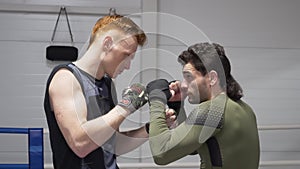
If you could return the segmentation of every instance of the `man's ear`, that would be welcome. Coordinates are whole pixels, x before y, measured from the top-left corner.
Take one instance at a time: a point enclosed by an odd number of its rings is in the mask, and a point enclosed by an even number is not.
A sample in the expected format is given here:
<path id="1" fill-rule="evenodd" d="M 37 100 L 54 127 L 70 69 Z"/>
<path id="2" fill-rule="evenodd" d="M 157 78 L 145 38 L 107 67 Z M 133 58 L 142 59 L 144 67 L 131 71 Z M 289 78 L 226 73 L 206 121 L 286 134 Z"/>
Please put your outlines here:
<path id="1" fill-rule="evenodd" d="M 211 86 L 215 85 L 218 81 L 218 73 L 215 71 L 213 70 L 209 72 L 209 83 Z"/>
<path id="2" fill-rule="evenodd" d="M 103 51 L 108 52 L 111 48 L 113 44 L 113 42 L 112 37 L 108 36 L 106 36 L 103 41 Z"/>

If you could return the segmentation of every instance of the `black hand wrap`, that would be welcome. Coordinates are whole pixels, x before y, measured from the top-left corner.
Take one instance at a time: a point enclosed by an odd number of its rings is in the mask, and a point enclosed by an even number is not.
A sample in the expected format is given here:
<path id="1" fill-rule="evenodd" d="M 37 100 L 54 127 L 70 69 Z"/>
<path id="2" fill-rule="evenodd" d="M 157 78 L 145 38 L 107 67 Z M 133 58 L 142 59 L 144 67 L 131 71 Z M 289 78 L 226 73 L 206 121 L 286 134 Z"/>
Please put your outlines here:
<path id="1" fill-rule="evenodd" d="M 175 114 L 177 117 L 180 111 L 181 106 L 184 106 L 181 104 L 185 103 L 182 101 L 168 101 L 167 104 L 169 108 L 169 109 L 173 109 L 175 112 Z M 170 84 L 177 81 L 178 80 L 172 80 L 174 81 L 170 81 L 169 84 Z"/>
<path id="2" fill-rule="evenodd" d="M 148 84 L 146 90 L 148 94 L 150 102 L 154 100 L 159 100 L 166 104 L 169 99 L 172 95 L 169 89 L 169 84 L 167 80 L 163 79 L 159 79 L 152 81 L 149 83 Z"/>
<path id="3" fill-rule="evenodd" d="M 182 102 L 183 101 L 168 101 L 167 104 L 169 108 L 175 110 L 175 111 L 180 110 Z"/>

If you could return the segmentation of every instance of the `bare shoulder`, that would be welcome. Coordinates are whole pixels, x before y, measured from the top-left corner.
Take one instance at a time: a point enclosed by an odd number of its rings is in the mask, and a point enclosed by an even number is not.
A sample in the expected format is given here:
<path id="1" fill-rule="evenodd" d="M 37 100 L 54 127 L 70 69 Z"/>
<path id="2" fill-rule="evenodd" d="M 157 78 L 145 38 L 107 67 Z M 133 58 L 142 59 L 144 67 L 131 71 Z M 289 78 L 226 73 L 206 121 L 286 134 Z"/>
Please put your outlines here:
<path id="1" fill-rule="evenodd" d="M 68 92 L 73 92 L 80 89 L 80 85 L 76 78 L 70 70 L 63 68 L 59 70 L 58 70 L 52 79 L 49 88 L 49 92 L 50 96 L 52 96 L 58 94 L 65 94 Z"/>

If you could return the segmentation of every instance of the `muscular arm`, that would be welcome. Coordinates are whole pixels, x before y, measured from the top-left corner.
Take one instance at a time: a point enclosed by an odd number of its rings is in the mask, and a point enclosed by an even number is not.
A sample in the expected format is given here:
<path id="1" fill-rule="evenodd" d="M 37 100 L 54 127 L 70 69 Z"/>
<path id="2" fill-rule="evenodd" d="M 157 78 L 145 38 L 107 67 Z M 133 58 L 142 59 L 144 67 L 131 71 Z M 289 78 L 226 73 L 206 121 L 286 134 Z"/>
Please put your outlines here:
<path id="1" fill-rule="evenodd" d="M 49 92 L 51 104 L 55 114 L 56 119 L 60 129 L 66 140 L 70 148 L 80 157 L 84 157 L 107 141 L 114 133 L 125 118 L 129 113 L 119 106 L 117 106 L 108 113 L 107 114 L 92 120 L 87 121 L 87 111 L 86 102 L 79 83 L 71 72 L 65 69 L 62 69 L 57 72 L 53 78 L 49 87 Z"/>
<path id="2" fill-rule="evenodd" d="M 148 140 L 149 136 L 149 135 L 146 131 L 146 129 L 145 125 L 141 127 L 133 130 L 122 132 L 116 134 L 117 138 L 116 147 L 116 154 L 119 155 L 130 152 L 131 151 L 138 147 Z M 179 112 L 184 114 L 179 117 L 177 117 L 177 121 L 176 122 L 176 117 L 173 113 L 175 112 L 170 112 L 166 111 L 165 114 L 166 114 L 165 119 L 167 122 L 168 129 L 169 128 L 173 128 L 177 123 L 181 123 L 182 121 L 183 120 L 179 121 L 178 118 L 183 119 L 183 117 L 185 121 L 186 117 L 185 112 Z M 182 111 L 184 111 L 183 108 Z"/>
<path id="3" fill-rule="evenodd" d="M 169 130 L 166 124 L 165 119 L 165 114 L 163 113 L 165 106 L 161 101 L 155 101 L 151 102 L 150 111 L 151 111 L 150 120 L 150 129 L 149 136 L 150 146 L 154 160 L 156 164 L 164 165 L 170 163 L 190 154 L 196 150 L 210 137 L 214 135 L 220 131 L 220 127 L 211 127 L 205 123 L 201 122 L 208 116 L 203 116 L 208 109 L 209 109 L 210 105 L 206 103 L 201 105 L 201 109 L 198 110 L 191 113 L 187 120 L 174 129 L 173 130 Z"/>
<path id="4" fill-rule="evenodd" d="M 145 126 L 140 127 L 140 128 L 128 131 L 121 132 L 116 134 L 116 155 L 121 155 L 129 152 L 133 150 L 141 145 L 147 141 L 149 136 L 145 129 Z"/>
<path id="5" fill-rule="evenodd" d="M 141 127 L 133 130 L 117 133 L 116 151 L 116 154 L 119 155 L 129 152 L 133 150 L 141 145 L 148 140 L 149 136 L 150 135 L 146 132 L 146 128 L 145 125 Z M 181 108 L 182 114 L 176 120 L 176 116 L 173 113 L 175 112 L 167 112 L 169 111 L 164 112 L 165 116 L 165 120 L 167 123 L 168 128 L 175 128 L 173 127 L 177 125 L 175 124 L 181 123 L 186 119 L 186 115 L 183 108 L 182 110 Z M 177 120 L 180 119 L 182 120 Z"/>

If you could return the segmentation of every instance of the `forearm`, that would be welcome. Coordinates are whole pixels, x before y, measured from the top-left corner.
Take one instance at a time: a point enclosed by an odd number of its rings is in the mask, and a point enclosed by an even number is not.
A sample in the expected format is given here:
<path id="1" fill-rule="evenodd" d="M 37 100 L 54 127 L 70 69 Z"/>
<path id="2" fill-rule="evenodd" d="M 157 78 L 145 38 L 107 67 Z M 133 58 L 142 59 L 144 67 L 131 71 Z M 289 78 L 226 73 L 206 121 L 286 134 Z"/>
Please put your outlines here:
<path id="1" fill-rule="evenodd" d="M 120 125 L 123 121 L 129 114 L 127 111 L 122 108 L 118 106 L 116 106 L 116 107 L 106 114 L 95 119 L 88 121 L 87 121 L 81 125 L 81 126 L 85 132 L 88 139 L 86 140 L 90 140 L 93 142 L 91 143 L 86 142 L 86 144 L 96 144 L 97 146 L 98 147 L 103 145 L 107 140 L 111 138 L 113 134 L 117 131 Z M 84 150 L 90 152 L 94 150 L 92 149 L 88 150 Z M 89 147 L 91 146 L 86 146 Z"/>
<path id="2" fill-rule="evenodd" d="M 159 162 L 157 162 L 157 158 L 163 156 L 168 152 L 170 148 L 168 146 L 171 138 L 171 134 L 166 123 L 165 112 L 164 114 L 165 106 L 162 102 L 157 101 L 153 101 L 150 105 L 150 122 L 149 137 L 149 141 L 151 150 L 155 163 L 157 163 L 162 164 Z M 164 158 L 165 157 L 161 158 L 164 159 Z"/>
<path id="3" fill-rule="evenodd" d="M 177 120 L 179 124 L 183 123 L 186 119 L 187 118 L 185 110 L 183 106 L 183 105 L 178 109 L 174 111 L 178 111 Z"/>
<path id="4" fill-rule="evenodd" d="M 197 134 L 200 128 L 191 125 L 187 125 L 184 123 L 172 130 L 172 131 L 168 129 L 165 118 L 164 109 L 164 104 L 157 102 L 152 102 L 150 108 L 151 113 L 150 118 L 150 125 L 149 138 L 150 146 L 153 157 L 156 164 L 164 165 L 179 159 L 189 154 L 197 149 L 200 145 L 198 142 L 198 138 L 199 134 Z"/>
<path id="5" fill-rule="evenodd" d="M 158 101 L 152 101 L 150 107 L 150 124 L 149 133 L 149 137 L 154 137 L 161 134 L 162 133 L 166 131 L 169 131 L 166 121 L 165 109 L 165 105 L 162 102 Z"/>
<path id="6" fill-rule="evenodd" d="M 116 139 L 116 155 L 121 155 L 129 152 L 135 149 L 147 141 L 149 136 L 146 130 L 145 126 L 143 126 L 137 129 L 118 133 L 117 132 Z"/>

